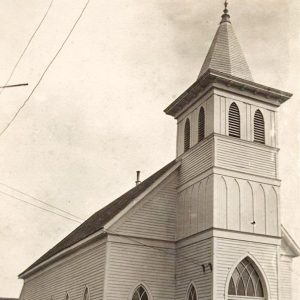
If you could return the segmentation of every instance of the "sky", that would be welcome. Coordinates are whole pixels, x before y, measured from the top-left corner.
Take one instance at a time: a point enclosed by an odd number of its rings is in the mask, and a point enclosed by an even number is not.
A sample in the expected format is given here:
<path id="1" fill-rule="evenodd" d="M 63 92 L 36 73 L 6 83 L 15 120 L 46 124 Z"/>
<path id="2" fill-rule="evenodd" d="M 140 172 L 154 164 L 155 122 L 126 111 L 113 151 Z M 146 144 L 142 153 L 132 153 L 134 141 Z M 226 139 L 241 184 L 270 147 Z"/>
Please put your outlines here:
<path id="1" fill-rule="evenodd" d="M 162 111 L 195 81 L 217 28 L 223 8 L 223 0 L 116 0 L 110 1 L 92 0 L 73 34 L 34 94 L 12 125 L 0 138 L 0 267 L 0 297 L 19 297 L 23 281 L 17 279 L 17 275 L 58 242 L 79 224 L 72 221 L 36 208 L 4 194 L 8 193 L 16 197 L 42 206 L 42 204 L 4 186 L 9 185 L 84 219 L 135 185 L 135 170 L 141 170 L 142 180 L 175 158 L 176 122 Z M 233 25 L 256 82 L 294 93 L 294 97 L 280 108 L 280 176 L 282 180 L 281 201 L 282 223 L 300 244 L 300 158 L 300 101 L 300 2 L 296 0 L 231 0 L 229 7 Z M 4 128 L 14 113 L 22 103 L 61 44 L 86 1 L 78 0 L 54 0 L 52 8 L 17 69 L 11 83 L 29 82 L 29 87 L 5 89 L 0 96 L 0 128 Z M 2 0 L 0 4 L 0 83 L 5 83 L 12 68 L 47 8 L 51 0 Z M 294 300 L 300 299 L 300 258 L 294 262 L 293 276 Z"/>

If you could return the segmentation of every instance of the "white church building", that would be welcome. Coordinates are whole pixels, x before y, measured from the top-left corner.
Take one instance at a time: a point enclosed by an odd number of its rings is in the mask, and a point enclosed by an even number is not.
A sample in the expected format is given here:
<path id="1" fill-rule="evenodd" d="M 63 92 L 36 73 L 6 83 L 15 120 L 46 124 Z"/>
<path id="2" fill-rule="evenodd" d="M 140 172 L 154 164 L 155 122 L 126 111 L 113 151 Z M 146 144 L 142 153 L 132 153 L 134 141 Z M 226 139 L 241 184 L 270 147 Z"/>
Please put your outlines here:
<path id="1" fill-rule="evenodd" d="M 300 255 L 299 248 L 281 224 L 280 215 L 280 180 L 278 176 L 278 108 L 291 97 L 289 93 L 254 82 L 249 68 L 233 29 L 226 4 L 221 21 L 196 82 L 165 109 L 165 113 L 177 119 L 177 151 L 176 158 L 156 173 L 93 215 L 18 276 L 25 281 L 19 300 L 226 300 L 291 300 L 292 259 Z"/>

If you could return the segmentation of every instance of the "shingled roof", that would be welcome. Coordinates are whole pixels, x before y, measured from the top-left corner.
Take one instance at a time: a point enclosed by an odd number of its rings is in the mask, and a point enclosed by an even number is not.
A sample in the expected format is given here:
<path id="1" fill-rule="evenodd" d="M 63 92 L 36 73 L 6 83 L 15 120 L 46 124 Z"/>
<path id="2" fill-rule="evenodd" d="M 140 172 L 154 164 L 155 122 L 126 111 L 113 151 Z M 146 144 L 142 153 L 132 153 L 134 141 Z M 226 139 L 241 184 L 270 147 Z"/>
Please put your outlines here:
<path id="1" fill-rule="evenodd" d="M 215 70 L 224 73 L 240 78 L 247 80 L 253 81 L 252 75 L 240 45 L 236 36 L 234 32 L 233 27 L 231 23 L 229 14 L 226 6 L 220 25 L 216 33 L 201 70 L 198 79 L 209 69 Z"/>
<path id="2" fill-rule="evenodd" d="M 95 213 L 78 227 L 67 236 L 60 242 L 41 257 L 28 268 L 18 276 L 21 278 L 26 273 L 30 270 L 49 259 L 60 252 L 70 247 L 86 238 L 100 230 L 111 220 L 137 197 L 141 194 L 148 188 L 157 180 L 168 171 L 176 164 L 176 159 L 168 164 L 138 185 L 127 192 L 100 210 Z"/>

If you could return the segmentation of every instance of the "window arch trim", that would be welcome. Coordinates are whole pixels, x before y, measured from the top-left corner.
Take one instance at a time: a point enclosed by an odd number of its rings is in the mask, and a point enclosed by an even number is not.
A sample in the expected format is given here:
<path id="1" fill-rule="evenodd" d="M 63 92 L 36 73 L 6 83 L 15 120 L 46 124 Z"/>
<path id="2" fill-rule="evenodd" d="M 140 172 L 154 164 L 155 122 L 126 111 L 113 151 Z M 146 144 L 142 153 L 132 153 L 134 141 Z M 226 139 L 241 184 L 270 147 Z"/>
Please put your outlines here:
<path id="1" fill-rule="evenodd" d="M 205 139 L 206 122 L 205 111 L 204 107 L 202 105 L 201 107 L 198 114 L 198 142 L 200 142 Z"/>
<path id="2" fill-rule="evenodd" d="M 257 110 L 256 108 L 253 118 L 253 141 L 257 143 L 265 144 L 266 140 L 265 127 L 265 119 L 263 114 L 261 110 L 258 108 Z"/>
<path id="3" fill-rule="evenodd" d="M 239 107 L 237 103 L 236 102 L 232 102 L 229 107 L 228 110 L 228 135 L 232 137 L 239 138 L 241 138 L 241 116 Z"/>
<path id="4" fill-rule="evenodd" d="M 265 273 L 258 261 L 256 260 L 254 256 L 249 253 L 248 254 L 241 256 L 235 263 L 231 269 L 227 276 L 225 287 L 225 300 L 229 300 L 233 299 L 238 300 L 245 300 L 248 298 L 244 296 L 232 296 L 228 294 L 229 287 L 230 281 L 234 272 L 237 267 L 244 259 L 248 258 L 252 263 L 260 278 L 261 282 L 263 288 L 264 296 L 263 298 L 256 298 L 254 299 L 259 299 L 268 300 L 269 298 L 270 293 L 270 289 L 266 274 Z"/>
<path id="5" fill-rule="evenodd" d="M 132 300 L 133 297 L 136 290 L 141 286 L 144 288 L 148 296 L 148 298 L 149 300 L 153 300 L 153 299 L 149 286 L 144 282 L 139 282 L 135 284 L 131 290 L 128 297 L 128 300 Z"/>
<path id="6" fill-rule="evenodd" d="M 198 294 L 196 286 L 194 282 L 192 280 L 188 286 L 185 298 L 185 300 L 189 300 L 190 292 L 192 288 L 195 290 L 196 299 L 198 299 Z"/>
<path id="7" fill-rule="evenodd" d="M 184 141 L 183 139 L 184 145 L 184 152 L 187 152 L 191 147 L 191 123 L 189 118 L 186 118 L 184 126 Z"/>

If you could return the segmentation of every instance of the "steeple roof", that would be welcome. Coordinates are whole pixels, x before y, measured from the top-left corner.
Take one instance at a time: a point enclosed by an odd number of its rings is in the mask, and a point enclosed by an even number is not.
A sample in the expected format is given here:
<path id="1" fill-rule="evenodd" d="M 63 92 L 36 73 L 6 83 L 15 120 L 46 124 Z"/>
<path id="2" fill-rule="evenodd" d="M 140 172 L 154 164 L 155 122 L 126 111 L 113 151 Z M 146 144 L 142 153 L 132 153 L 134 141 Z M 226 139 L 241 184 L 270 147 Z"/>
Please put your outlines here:
<path id="1" fill-rule="evenodd" d="M 225 5 L 224 14 L 222 15 L 222 19 L 205 60 L 201 70 L 198 78 L 200 78 L 208 69 L 212 69 L 218 71 L 240 78 L 248 80 L 253 81 L 253 79 L 248 65 L 240 45 L 236 36 L 233 29 L 227 7 L 228 4 L 226 0 Z"/>

